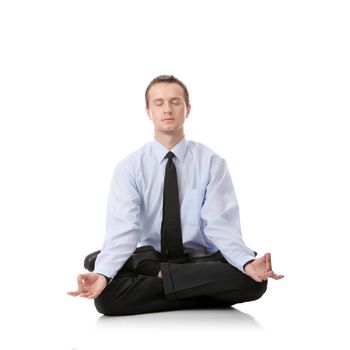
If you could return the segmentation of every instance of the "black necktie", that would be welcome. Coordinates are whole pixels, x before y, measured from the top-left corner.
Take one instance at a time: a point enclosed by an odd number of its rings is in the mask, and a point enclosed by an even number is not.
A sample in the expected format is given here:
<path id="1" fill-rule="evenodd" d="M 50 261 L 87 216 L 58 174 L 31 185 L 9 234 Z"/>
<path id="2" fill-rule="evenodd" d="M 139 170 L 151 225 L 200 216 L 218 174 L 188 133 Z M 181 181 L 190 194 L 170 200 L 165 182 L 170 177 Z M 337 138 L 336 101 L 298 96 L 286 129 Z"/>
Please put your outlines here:
<path id="1" fill-rule="evenodd" d="M 175 164 L 172 160 L 174 155 L 172 152 L 168 152 L 166 156 L 168 159 L 166 166 L 164 181 L 163 200 L 163 218 L 161 230 L 161 252 L 162 260 L 164 261 L 168 259 L 174 259 L 182 257 L 183 253 L 183 248 L 181 227 L 179 199 L 177 177 Z"/>

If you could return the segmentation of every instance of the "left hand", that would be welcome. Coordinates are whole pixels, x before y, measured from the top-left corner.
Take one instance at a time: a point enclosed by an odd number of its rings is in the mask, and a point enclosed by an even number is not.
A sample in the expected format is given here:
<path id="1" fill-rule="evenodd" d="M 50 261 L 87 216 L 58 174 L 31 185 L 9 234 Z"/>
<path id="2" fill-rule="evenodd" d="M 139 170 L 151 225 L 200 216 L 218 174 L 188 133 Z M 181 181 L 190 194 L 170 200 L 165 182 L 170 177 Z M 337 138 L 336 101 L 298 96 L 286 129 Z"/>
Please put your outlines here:
<path id="1" fill-rule="evenodd" d="M 265 255 L 261 257 L 256 259 L 252 262 L 246 265 L 244 270 L 247 275 L 257 282 L 261 282 L 270 278 L 277 280 L 284 278 L 284 275 L 279 275 L 277 274 L 272 270 L 271 255 L 270 253 L 266 253 Z"/>

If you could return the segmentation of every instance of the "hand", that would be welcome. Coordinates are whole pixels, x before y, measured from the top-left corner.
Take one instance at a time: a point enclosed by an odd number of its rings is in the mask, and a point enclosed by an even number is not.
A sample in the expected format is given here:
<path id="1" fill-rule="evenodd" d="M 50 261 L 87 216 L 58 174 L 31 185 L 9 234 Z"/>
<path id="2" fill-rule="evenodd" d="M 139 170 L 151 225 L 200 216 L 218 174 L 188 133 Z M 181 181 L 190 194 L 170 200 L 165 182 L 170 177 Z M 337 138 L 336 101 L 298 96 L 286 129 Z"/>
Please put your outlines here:
<path id="1" fill-rule="evenodd" d="M 275 273 L 272 269 L 271 259 L 271 255 L 270 253 L 266 253 L 265 255 L 261 257 L 256 259 L 252 262 L 246 265 L 244 270 L 247 275 L 257 282 L 261 282 L 270 278 L 277 280 L 284 278 L 284 275 L 279 275 Z"/>
<path id="2" fill-rule="evenodd" d="M 75 297 L 77 296 L 84 297 L 89 299 L 93 299 L 97 297 L 103 290 L 107 286 L 107 282 L 106 278 L 102 275 L 95 273 L 88 273 L 86 274 L 82 274 L 78 275 L 77 279 L 78 285 L 78 289 L 73 292 L 68 292 L 67 294 Z"/>

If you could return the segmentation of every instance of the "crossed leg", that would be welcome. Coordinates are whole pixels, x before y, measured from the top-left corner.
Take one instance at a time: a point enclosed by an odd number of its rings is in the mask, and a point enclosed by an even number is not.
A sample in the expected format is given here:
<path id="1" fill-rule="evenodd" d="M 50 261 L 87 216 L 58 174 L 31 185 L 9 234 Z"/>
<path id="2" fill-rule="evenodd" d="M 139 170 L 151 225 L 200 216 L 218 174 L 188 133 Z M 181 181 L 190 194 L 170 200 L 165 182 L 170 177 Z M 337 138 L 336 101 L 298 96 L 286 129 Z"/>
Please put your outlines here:
<path id="1" fill-rule="evenodd" d="M 267 288 L 267 281 L 259 283 L 226 262 L 177 263 L 166 262 L 159 264 L 163 278 L 131 272 L 119 272 L 95 301 L 95 306 L 98 312 L 107 315 L 129 315 L 163 311 L 220 306 L 228 306 L 260 298 L 265 292 Z"/>

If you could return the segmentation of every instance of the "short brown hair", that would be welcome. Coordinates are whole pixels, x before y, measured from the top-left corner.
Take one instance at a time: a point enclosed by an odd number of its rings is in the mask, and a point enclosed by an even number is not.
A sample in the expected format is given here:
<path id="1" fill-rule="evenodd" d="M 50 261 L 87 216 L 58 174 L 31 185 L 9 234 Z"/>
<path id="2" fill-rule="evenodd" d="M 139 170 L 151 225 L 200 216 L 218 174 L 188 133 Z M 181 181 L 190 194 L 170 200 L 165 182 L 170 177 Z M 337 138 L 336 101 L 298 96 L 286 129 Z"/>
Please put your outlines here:
<path id="1" fill-rule="evenodd" d="M 172 75 L 162 75 L 155 77 L 149 84 L 146 89 L 145 94 L 145 99 L 147 108 L 149 107 L 148 98 L 148 93 L 150 89 L 154 84 L 159 83 L 176 83 L 181 86 L 184 91 L 186 105 L 189 105 L 189 95 L 188 90 L 184 83 Z"/>

